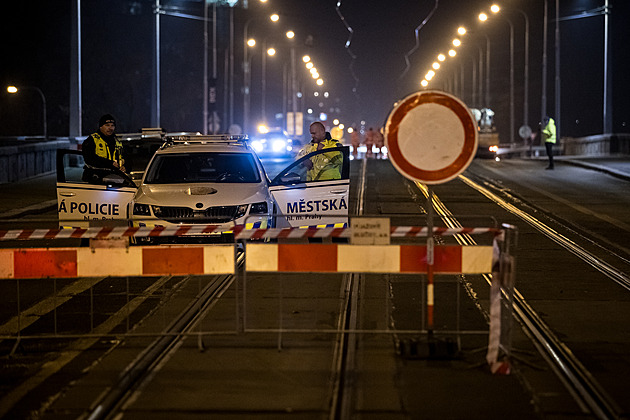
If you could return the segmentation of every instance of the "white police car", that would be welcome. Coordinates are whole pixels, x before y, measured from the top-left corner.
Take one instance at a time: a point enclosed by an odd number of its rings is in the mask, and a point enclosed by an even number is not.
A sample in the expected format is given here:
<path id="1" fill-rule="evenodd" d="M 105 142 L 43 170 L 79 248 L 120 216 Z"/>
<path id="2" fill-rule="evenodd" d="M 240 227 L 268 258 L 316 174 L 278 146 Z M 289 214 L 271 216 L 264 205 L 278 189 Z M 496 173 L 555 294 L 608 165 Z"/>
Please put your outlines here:
<path id="1" fill-rule="evenodd" d="M 315 152 L 294 162 L 270 182 L 258 157 L 244 136 L 199 136 L 184 135 L 167 137 L 163 146 L 154 153 L 137 188 L 120 174 L 113 174 L 100 185 L 87 184 L 80 179 L 82 157 L 78 151 L 60 151 L 58 158 L 58 179 L 57 188 L 60 224 L 67 226 L 80 226 L 102 224 L 104 219 L 132 221 L 134 225 L 158 226 L 187 225 L 217 225 L 221 227 L 244 225 L 248 228 L 264 227 L 345 226 L 348 217 L 349 171 L 349 147 L 342 147 Z M 335 155 L 338 168 L 336 179 L 309 180 L 308 161 L 323 156 Z"/>

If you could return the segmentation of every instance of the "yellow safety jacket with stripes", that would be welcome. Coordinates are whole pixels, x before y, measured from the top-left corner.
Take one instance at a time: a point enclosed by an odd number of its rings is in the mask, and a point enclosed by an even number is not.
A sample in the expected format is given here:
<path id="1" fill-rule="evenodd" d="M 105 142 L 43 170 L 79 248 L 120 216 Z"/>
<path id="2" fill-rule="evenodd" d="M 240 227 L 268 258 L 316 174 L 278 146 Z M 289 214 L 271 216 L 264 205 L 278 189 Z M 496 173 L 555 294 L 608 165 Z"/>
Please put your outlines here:
<path id="1" fill-rule="evenodd" d="M 101 137 L 99 133 L 93 133 L 92 138 L 94 139 L 95 147 L 95 154 L 98 156 L 118 163 L 119 167 L 124 166 L 124 160 L 122 157 L 122 151 L 123 149 L 122 144 L 116 136 L 115 141 L 115 145 L 113 154 L 108 146 L 106 141 Z"/>

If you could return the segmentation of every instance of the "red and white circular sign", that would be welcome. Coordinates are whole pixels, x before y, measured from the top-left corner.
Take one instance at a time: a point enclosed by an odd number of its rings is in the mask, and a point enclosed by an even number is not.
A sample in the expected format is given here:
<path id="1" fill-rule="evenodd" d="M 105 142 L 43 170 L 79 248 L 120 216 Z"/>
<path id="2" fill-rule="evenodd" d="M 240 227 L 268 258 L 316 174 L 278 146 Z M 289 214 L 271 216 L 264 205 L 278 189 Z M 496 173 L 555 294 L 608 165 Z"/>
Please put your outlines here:
<path id="1" fill-rule="evenodd" d="M 407 178 L 427 184 L 438 184 L 447 182 L 456 177 L 466 169 L 476 154 L 478 141 L 476 123 L 470 111 L 464 103 L 455 96 L 439 91 L 421 91 L 410 95 L 397 103 L 388 118 L 385 128 L 385 139 L 390 159 L 398 171 Z"/>

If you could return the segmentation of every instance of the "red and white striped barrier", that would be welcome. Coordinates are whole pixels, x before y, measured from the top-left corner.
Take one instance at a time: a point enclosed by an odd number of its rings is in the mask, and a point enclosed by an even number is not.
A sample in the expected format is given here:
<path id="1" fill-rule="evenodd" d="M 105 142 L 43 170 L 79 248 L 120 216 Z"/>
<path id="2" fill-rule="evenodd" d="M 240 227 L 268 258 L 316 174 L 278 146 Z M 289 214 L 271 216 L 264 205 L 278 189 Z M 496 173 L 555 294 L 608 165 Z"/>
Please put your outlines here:
<path id="1" fill-rule="evenodd" d="M 208 274 L 234 274 L 234 245 L 215 245 L 213 246 L 156 246 L 120 248 L 51 248 L 29 249 L 0 249 L 0 278 L 54 278 L 112 276 L 138 276 Z"/>
<path id="2" fill-rule="evenodd" d="M 358 245 L 336 244 L 248 244 L 246 248 L 246 270 L 261 272 L 342 272 L 365 273 L 427 273 L 427 257 L 426 246 L 414 245 Z M 434 251 L 434 273 L 447 274 L 455 274 L 490 273 L 492 265 L 492 246 L 435 246 Z"/>
<path id="3" fill-rule="evenodd" d="M 105 227 L 58 229 L 36 229 L 0 230 L 0 240 L 66 239 L 76 238 L 110 239 L 132 237 L 160 237 L 216 234 L 223 232 L 234 232 L 236 240 L 261 239 L 303 238 L 315 237 L 319 238 L 332 237 L 351 238 L 351 228 L 267 228 L 246 229 L 244 225 L 240 225 L 232 227 L 220 227 L 216 225 L 188 225 L 186 226 L 152 227 Z M 434 227 L 432 235 L 441 236 L 448 236 L 458 234 L 467 234 L 472 235 L 490 233 L 497 235 L 501 233 L 502 229 L 492 228 L 450 228 Z M 391 226 L 391 237 L 427 237 L 428 227 L 407 226 Z"/>
<path id="4" fill-rule="evenodd" d="M 214 245 L 210 246 L 155 246 L 120 248 L 88 248 L 0 249 L 0 278 L 58 278 L 104 276 L 140 276 L 206 274 L 234 274 L 234 245 Z M 417 245 L 359 245 L 337 244 L 246 244 L 246 270 L 258 272 L 344 272 L 367 273 L 425 273 L 427 269 L 426 247 Z M 492 246 L 435 246 L 434 251 L 434 273 L 452 274 L 457 273 L 490 273 L 492 265 Z"/>

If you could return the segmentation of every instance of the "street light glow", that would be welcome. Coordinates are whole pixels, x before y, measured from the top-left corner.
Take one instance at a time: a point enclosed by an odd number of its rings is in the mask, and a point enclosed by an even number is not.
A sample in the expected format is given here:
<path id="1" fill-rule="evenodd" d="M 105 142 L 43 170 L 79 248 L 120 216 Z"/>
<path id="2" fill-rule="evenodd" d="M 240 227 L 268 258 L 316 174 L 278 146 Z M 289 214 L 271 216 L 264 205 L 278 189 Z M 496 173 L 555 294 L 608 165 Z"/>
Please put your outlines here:
<path id="1" fill-rule="evenodd" d="M 431 80 L 435 75 L 435 72 L 432 70 L 430 70 L 425 76 L 426 81 L 427 80 Z"/>
<path id="2" fill-rule="evenodd" d="M 500 6 L 496 4 L 493 4 L 490 9 L 492 13 L 498 13 L 500 10 Z"/>
<path id="3" fill-rule="evenodd" d="M 250 47 L 254 47 L 256 44 L 256 40 L 252 38 L 247 41 L 247 45 Z"/>
<path id="4" fill-rule="evenodd" d="M 322 86 L 324 83 L 323 79 L 319 78 L 321 79 L 317 79 L 316 83 L 318 86 Z"/>
<path id="5" fill-rule="evenodd" d="M 459 47 L 461 45 L 461 41 L 457 38 L 453 40 L 452 43 L 455 47 Z"/>
<path id="6" fill-rule="evenodd" d="M 455 57 L 457 53 L 456 52 L 455 50 L 451 49 L 450 51 L 449 49 L 448 55 L 451 57 Z"/>
<path id="7" fill-rule="evenodd" d="M 286 37 L 290 39 L 293 39 L 295 37 L 295 33 L 292 31 L 290 30 L 286 32 Z"/>
<path id="8" fill-rule="evenodd" d="M 466 33 L 466 29 L 463 27 L 459 27 L 457 31 L 459 35 L 465 35 Z"/>
<path id="9" fill-rule="evenodd" d="M 270 20 L 273 22 L 277 22 L 279 19 L 279 15 L 277 14 L 273 14 L 270 16 Z"/>
<path id="10" fill-rule="evenodd" d="M 269 56 L 273 56 L 277 53 L 276 52 L 275 48 L 271 47 L 268 50 L 267 48 L 267 53 Z"/>
<path id="11" fill-rule="evenodd" d="M 16 93 L 18 92 L 18 88 L 14 86 L 8 86 L 7 88 L 7 92 L 10 93 Z"/>
<path id="12" fill-rule="evenodd" d="M 426 87 L 428 86 L 428 82 L 425 78 L 421 83 L 422 87 Z"/>
<path id="13" fill-rule="evenodd" d="M 310 70 L 310 69 L 314 68 L 314 64 L 312 62 L 308 62 L 307 64 L 306 62 L 306 68 Z"/>
<path id="14" fill-rule="evenodd" d="M 440 61 L 444 61 L 446 58 L 444 54 L 439 54 L 438 56 L 438 60 Z"/>
<path id="15" fill-rule="evenodd" d="M 310 62 L 311 61 L 310 56 L 306 55 L 305 54 L 302 58 L 303 62 L 306 63 Z"/>
<path id="16" fill-rule="evenodd" d="M 480 21 L 485 22 L 488 18 L 487 14 L 482 12 L 483 13 L 480 13 L 478 17 Z"/>
<path id="17" fill-rule="evenodd" d="M 440 68 L 440 64 L 438 62 L 434 62 L 432 65 L 433 69 L 437 70 L 438 69 Z"/>

